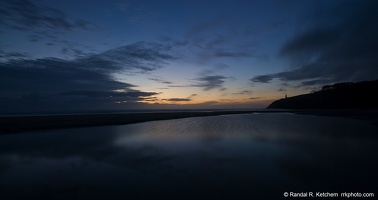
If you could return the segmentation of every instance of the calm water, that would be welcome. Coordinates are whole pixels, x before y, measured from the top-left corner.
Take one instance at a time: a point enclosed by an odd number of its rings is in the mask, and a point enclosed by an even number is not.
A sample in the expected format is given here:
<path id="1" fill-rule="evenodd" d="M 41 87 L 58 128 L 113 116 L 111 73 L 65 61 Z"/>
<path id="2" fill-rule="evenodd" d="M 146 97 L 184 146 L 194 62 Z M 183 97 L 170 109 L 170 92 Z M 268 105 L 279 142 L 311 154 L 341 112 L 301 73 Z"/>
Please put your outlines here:
<path id="1" fill-rule="evenodd" d="M 343 118 L 310 116 L 280 113 L 268 113 L 191 118 L 151 122 L 129 125 L 45 131 L 13 135 L 0 135 L 0 199 L 181 199 L 280 199 L 284 191 L 304 192 L 309 191 L 318 192 L 374 192 L 378 186 L 378 144 L 378 128 L 365 121 Z"/>

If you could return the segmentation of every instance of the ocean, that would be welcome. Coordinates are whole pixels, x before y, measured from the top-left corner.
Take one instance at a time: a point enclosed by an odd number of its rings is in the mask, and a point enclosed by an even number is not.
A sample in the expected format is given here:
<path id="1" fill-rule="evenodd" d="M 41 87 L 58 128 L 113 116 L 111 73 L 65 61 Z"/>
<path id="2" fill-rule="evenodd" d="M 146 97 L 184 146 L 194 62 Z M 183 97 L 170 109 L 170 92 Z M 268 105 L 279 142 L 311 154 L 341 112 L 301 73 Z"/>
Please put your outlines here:
<path id="1" fill-rule="evenodd" d="M 346 118 L 304 115 L 285 113 L 256 113 L 254 114 L 240 114 L 155 121 L 126 125 L 39 131 L 25 133 L 0 135 L 0 199 L 276 199 L 283 198 L 284 192 L 374 192 L 378 185 L 378 134 L 378 127 L 366 121 Z"/>

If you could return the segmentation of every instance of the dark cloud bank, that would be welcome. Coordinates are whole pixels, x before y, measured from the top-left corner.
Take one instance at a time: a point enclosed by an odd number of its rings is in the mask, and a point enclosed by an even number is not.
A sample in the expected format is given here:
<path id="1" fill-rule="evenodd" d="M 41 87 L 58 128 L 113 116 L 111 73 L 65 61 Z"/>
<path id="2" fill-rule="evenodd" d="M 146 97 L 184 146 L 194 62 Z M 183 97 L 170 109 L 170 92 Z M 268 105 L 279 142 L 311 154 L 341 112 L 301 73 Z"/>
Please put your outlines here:
<path id="1" fill-rule="evenodd" d="M 45 112 L 68 111 L 92 111 L 108 109 L 120 109 L 143 108 L 143 104 L 137 101 L 150 99 L 158 93 L 141 91 L 134 89 L 135 85 L 115 80 L 112 74 L 117 72 L 132 73 L 145 73 L 160 68 L 163 63 L 175 58 L 169 52 L 170 46 L 155 43 L 139 42 L 110 50 L 100 54 L 88 56 L 84 58 L 69 61 L 55 58 L 31 59 L 15 59 L 0 63 L 0 89 L 2 92 L 0 95 L 0 110 L 2 113 L 25 112 Z"/>
<path id="2" fill-rule="evenodd" d="M 300 86 L 311 86 L 336 82 L 351 81 L 373 80 L 378 78 L 378 41 L 377 37 L 378 33 L 378 1 L 344 1 L 328 10 L 323 10 L 306 17 L 308 26 L 304 31 L 296 35 L 284 45 L 280 50 L 280 55 L 291 62 L 294 67 L 290 70 L 278 73 L 255 76 L 250 80 L 254 83 L 268 83 L 274 79 L 280 80 L 284 82 L 291 82 L 295 81 L 300 82 Z"/>
<path id="3" fill-rule="evenodd" d="M 197 78 L 196 81 L 200 83 L 196 84 L 191 85 L 195 87 L 200 87 L 204 89 L 205 91 L 214 89 L 218 88 L 221 90 L 225 90 L 225 87 L 224 89 L 223 85 L 226 79 L 228 79 L 229 78 L 224 76 L 218 75 L 212 75 L 208 76 L 205 76 Z"/>
<path id="4" fill-rule="evenodd" d="M 169 85 L 169 87 L 198 87 L 203 89 L 201 90 L 207 91 L 215 89 L 220 89 L 218 90 L 222 91 L 227 89 L 223 86 L 227 79 L 233 78 L 231 77 L 227 77 L 220 75 L 202 75 L 195 79 L 193 79 L 195 83 L 186 85 Z"/>
<path id="5" fill-rule="evenodd" d="M 87 21 L 81 20 L 70 20 L 65 14 L 65 13 L 59 10 L 47 7 L 41 6 L 30 1 L 26 0 L 2 0 L 0 3 L 0 25 L 20 30 L 29 30 L 35 28 L 46 28 L 58 30 L 64 30 L 68 31 L 77 28 L 84 29 L 88 28 L 89 24 Z"/>

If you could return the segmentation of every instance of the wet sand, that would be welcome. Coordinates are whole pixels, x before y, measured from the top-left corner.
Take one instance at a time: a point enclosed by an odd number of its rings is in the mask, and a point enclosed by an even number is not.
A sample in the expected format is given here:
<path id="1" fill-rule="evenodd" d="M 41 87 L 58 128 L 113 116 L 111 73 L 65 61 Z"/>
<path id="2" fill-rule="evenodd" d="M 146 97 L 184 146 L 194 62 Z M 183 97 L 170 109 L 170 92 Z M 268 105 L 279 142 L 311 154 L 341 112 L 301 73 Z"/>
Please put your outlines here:
<path id="1" fill-rule="evenodd" d="M 139 113 L 117 114 L 88 114 L 66 115 L 57 115 L 35 116 L 22 116 L 0 117 L 0 133 L 14 133 L 32 131 L 53 129 L 70 128 L 113 125 L 123 125 L 150 121 L 161 120 L 175 119 L 193 117 L 211 116 L 231 114 L 241 114 L 252 113 L 255 111 L 213 111 L 211 112 L 182 112 L 148 113 Z"/>
<path id="2" fill-rule="evenodd" d="M 193 117 L 216 116 L 218 115 L 239 114 L 264 113 L 271 113 L 284 112 L 309 115 L 330 116 L 348 117 L 365 120 L 368 120 L 372 123 L 378 125 L 378 110 L 274 110 L 266 109 L 268 110 L 232 111 L 219 111 L 199 112 L 195 111 L 191 112 L 179 112 L 139 113 L 117 114 L 87 114 L 65 115 L 26 116 L 14 116 L 0 117 L 0 133 L 14 133 L 53 129 L 72 128 L 98 126 L 122 125 L 145 122 L 149 121 L 162 120 L 175 119 Z"/>
<path id="3" fill-rule="evenodd" d="M 342 192 L 374 192 L 378 183 L 378 158 L 376 154 L 378 150 L 378 127 L 373 127 L 364 121 L 339 117 L 315 116 L 302 111 L 305 115 L 281 113 L 227 115 L 158 121 L 120 126 L 108 126 L 39 131 L 16 134 L 2 134 L 0 138 L 0 199 L 141 199 L 241 199 L 282 199 L 284 192 Z M 146 116 L 156 115 L 139 114 L 130 116 L 139 116 L 146 120 Z M 104 121 L 112 118 L 104 115 Z M 332 115 L 338 113 L 316 113 Z M 69 116 L 69 120 L 74 121 L 73 116 Z M 111 115 L 117 117 L 122 115 Z"/>

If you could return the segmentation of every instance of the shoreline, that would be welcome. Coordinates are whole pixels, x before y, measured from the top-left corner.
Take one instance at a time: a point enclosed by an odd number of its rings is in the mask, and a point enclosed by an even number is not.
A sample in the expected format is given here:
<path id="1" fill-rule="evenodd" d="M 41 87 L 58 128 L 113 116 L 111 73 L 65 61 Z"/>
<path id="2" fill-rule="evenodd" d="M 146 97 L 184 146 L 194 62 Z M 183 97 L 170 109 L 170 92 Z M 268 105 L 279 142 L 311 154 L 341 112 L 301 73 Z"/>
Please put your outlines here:
<path id="1" fill-rule="evenodd" d="M 0 134 L 13 133 L 17 133 L 53 129 L 74 128 L 87 127 L 117 125 L 123 125 L 146 122 L 151 121 L 164 120 L 185 118 L 223 115 L 232 114 L 241 114 L 254 113 L 257 111 L 222 111 L 200 112 L 192 111 L 194 112 L 168 112 L 146 113 L 106 114 L 73 114 L 30 116 L 14 116 L 0 117 Z M 268 111 L 272 113 L 277 111 Z"/>
<path id="2" fill-rule="evenodd" d="M 378 110 L 272 110 L 268 109 L 266 110 L 226 111 L 218 111 L 200 112 L 196 111 L 188 112 L 164 112 L 150 113 L 104 114 L 78 114 L 34 116 L 16 116 L 0 117 L 0 134 L 18 133 L 43 130 L 71 128 L 90 127 L 100 126 L 123 125 L 146 122 L 151 121 L 177 119 L 195 117 L 217 116 L 221 115 L 238 114 L 269 113 L 289 113 L 307 115 L 354 118 L 355 119 L 367 120 L 378 126 Z"/>

